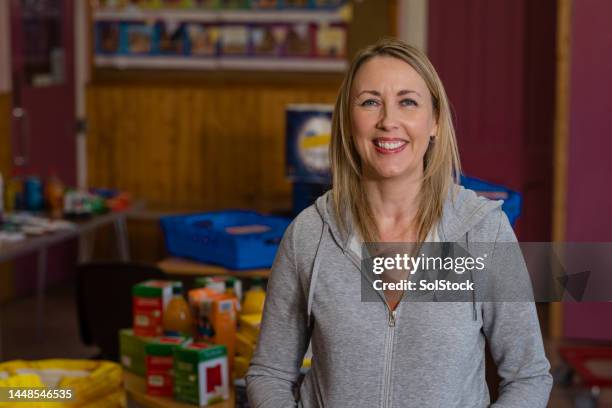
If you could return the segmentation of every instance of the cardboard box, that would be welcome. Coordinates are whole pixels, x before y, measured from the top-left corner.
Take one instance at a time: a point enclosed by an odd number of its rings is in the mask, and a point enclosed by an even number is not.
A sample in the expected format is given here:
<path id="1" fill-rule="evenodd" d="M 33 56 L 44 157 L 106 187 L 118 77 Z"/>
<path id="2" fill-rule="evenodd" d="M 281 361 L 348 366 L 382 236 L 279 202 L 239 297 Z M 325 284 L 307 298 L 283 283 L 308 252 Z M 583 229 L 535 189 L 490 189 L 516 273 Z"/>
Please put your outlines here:
<path id="1" fill-rule="evenodd" d="M 135 335 L 133 329 L 123 329 L 119 331 L 120 353 L 120 360 L 123 367 L 127 370 L 142 377 L 145 377 L 146 368 L 145 361 L 146 353 L 145 348 L 147 344 L 151 342 L 155 338 L 143 337 Z"/>
<path id="2" fill-rule="evenodd" d="M 153 340 L 145 346 L 146 356 L 146 384 L 147 394 L 156 396 L 167 397 L 172 397 L 174 393 L 174 375 L 173 371 L 174 365 L 174 350 L 190 340 L 185 337 L 177 336 L 175 337 L 162 337 Z"/>
<path id="3" fill-rule="evenodd" d="M 174 349 L 174 372 L 175 376 L 174 391 L 174 399 L 181 401 L 204 406 L 229 399 L 229 368 L 227 358 L 227 349 L 221 345 L 213 345 L 206 343 L 193 343 Z"/>
<path id="4" fill-rule="evenodd" d="M 158 337 L 163 335 L 163 328 L 162 324 L 163 312 L 172 295 L 172 281 L 151 280 L 140 283 L 134 286 L 132 291 L 133 297 L 133 329 L 135 335 L 149 337 Z"/>
<path id="5" fill-rule="evenodd" d="M 200 288 L 189 291 L 189 301 L 196 324 L 197 340 L 226 346 L 231 366 L 233 358 L 235 347 L 237 323 L 237 301 L 236 297 L 228 294 L 220 294 L 210 288 Z"/>

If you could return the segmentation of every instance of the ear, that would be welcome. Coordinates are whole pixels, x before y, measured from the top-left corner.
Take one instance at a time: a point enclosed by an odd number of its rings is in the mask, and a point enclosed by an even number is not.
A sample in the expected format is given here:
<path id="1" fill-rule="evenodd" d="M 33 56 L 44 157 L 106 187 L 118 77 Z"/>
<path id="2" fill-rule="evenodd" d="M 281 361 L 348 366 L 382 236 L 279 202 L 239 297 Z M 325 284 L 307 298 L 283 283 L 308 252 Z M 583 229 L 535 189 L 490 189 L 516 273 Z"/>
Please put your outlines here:
<path id="1" fill-rule="evenodd" d="M 436 137 L 438 136 L 438 132 L 439 126 L 438 128 L 438 123 L 435 119 L 432 128 L 432 129 L 429 134 L 430 136 L 434 136 Z"/>

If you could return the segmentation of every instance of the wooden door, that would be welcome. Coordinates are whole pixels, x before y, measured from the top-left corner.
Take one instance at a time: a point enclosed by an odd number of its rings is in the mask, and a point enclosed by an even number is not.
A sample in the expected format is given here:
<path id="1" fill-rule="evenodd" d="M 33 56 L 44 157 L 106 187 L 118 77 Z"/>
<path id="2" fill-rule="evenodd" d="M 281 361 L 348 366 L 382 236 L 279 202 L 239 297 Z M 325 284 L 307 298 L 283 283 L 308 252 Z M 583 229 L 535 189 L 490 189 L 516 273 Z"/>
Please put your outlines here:
<path id="1" fill-rule="evenodd" d="M 74 69 L 74 41 L 73 0 L 10 0 L 12 95 L 12 159 L 13 171 L 20 176 L 37 175 L 44 180 L 52 174 L 57 175 L 68 186 L 76 184 L 76 147 Z M 62 280 L 74 271 L 77 253 L 76 241 L 52 247 L 46 259 L 47 267 L 46 283 Z M 31 292 L 35 285 L 36 267 L 36 258 L 34 254 L 16 260 L 14 264 L 15 294 Z"/>
<path id="2" fill-rule="evenodd" d="M 73 59 L 73 0 L 11 0 L 11 44 L 13 87 L 12 131 L 13 165 L 19 174 L 25 175 L 34 174 L 45 177 L 54 172 L 67 184 L 74 185 L 76 180 L 74 68 Z"/>

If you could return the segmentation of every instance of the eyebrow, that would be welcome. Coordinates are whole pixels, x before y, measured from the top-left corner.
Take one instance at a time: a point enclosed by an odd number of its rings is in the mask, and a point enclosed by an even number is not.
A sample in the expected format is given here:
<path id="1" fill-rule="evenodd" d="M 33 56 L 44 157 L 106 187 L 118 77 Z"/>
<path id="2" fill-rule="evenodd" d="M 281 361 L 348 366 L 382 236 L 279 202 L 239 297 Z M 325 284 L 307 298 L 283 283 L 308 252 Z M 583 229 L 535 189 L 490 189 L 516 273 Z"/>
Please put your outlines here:
<path id="1" fill-rule="evenodd" d="M 421 95 L 418 91 L 403 89 L 405 90 L 402 90 L 398 91 L 397 96 L 402 96 L 407 94 L 414 93 L 418 95 L 418 96 L 422 96 Z M 358 97 L 365 93 L 368 93 L 377 96 L 381 96 L 381 93 L 377 91 L 373 90 L 364 90 L 357 95 Z"/>

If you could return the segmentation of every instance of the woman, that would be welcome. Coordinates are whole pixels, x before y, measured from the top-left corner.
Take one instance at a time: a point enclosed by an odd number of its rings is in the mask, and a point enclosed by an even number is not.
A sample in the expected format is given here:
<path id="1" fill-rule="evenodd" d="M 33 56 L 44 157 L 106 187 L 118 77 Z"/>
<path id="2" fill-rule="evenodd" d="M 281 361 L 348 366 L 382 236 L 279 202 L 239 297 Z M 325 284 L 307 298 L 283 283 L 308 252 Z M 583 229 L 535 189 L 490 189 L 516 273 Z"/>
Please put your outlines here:
<path id="1" fill-rule="evenodd" d="M 458 151 L 447 98 L 439 77 L 425 55 L 398 40 L 385 40 L 358 53 L 344 80 L 335 106 L 330 154 L 334 188 L 296 218 L 284 235 L 270 278 L 260 337 L 247 376 L 248 397 L 253 407 L 485 407 L 491 404 L 485 378 L 485 341 L 489 346 L 502 379 L 499 398 L 493 407 L 546 407 L 552 382 L 533 303 L 454 302 L 402 302 L 385 292 L 377 303 L 361 301 L 360 248 L 361 242 L 517 242 L 499 201 L 488 201 L 454 184 L 459 171 Z M 312 366 L 297 390 L 300 365 L 310 340 L 313 353 Z"/>

